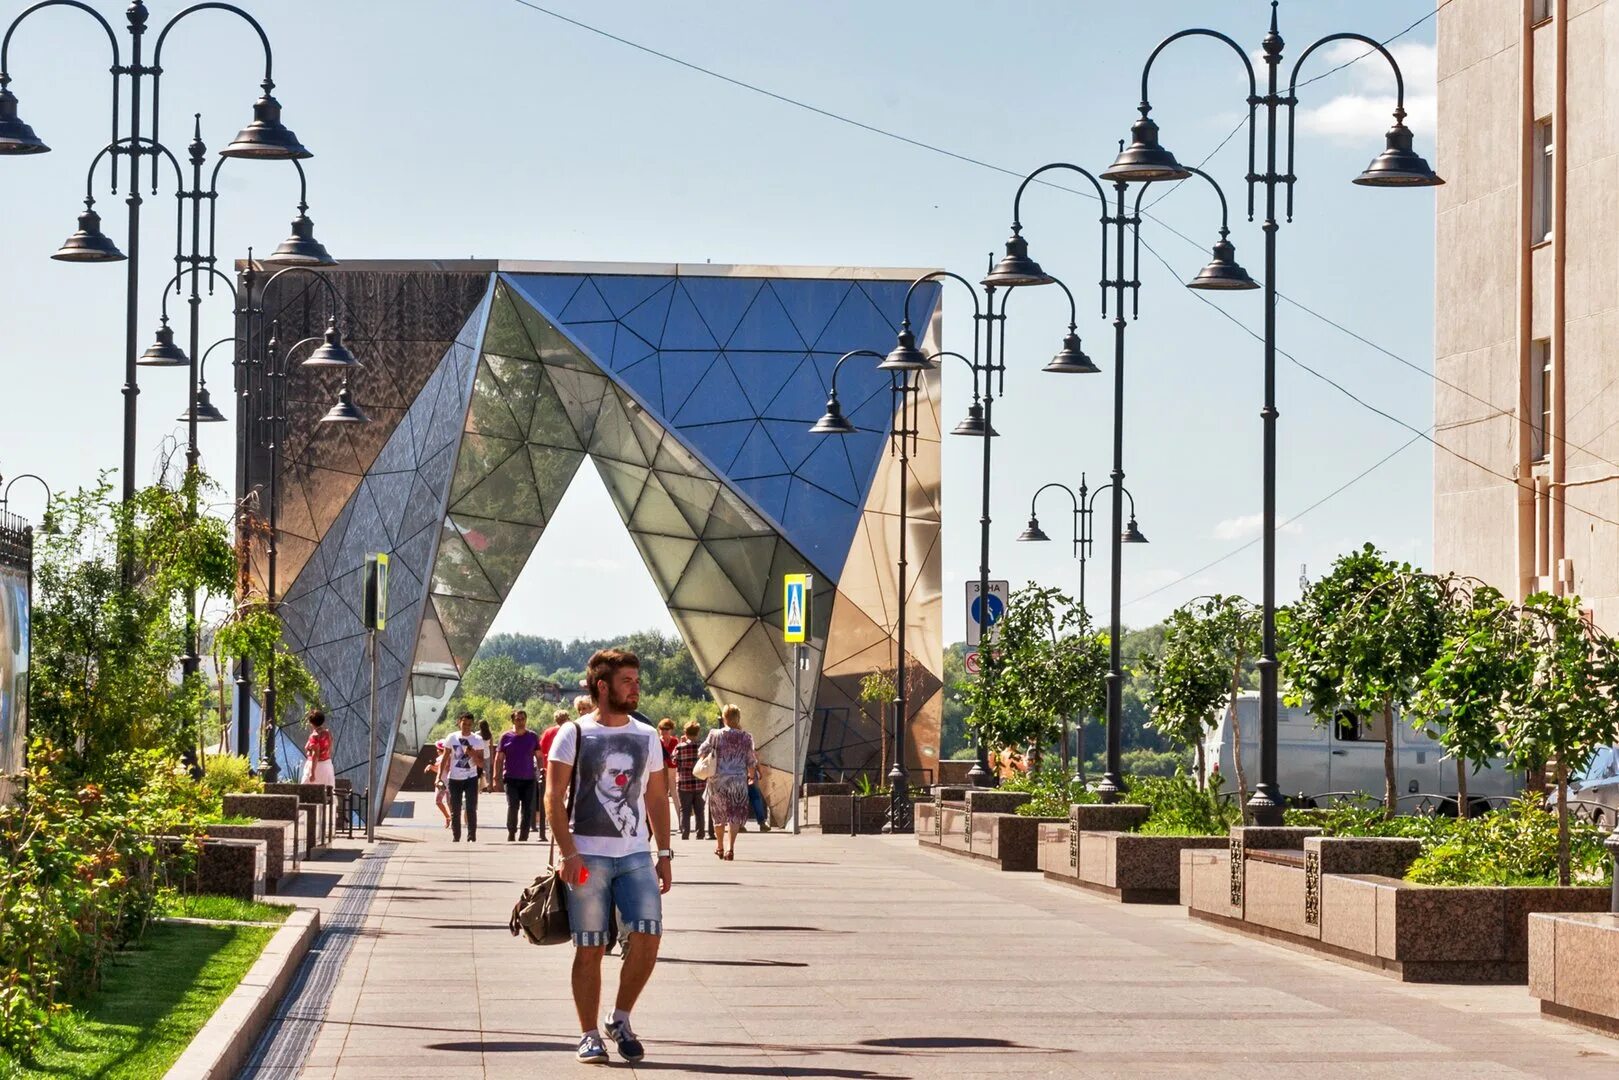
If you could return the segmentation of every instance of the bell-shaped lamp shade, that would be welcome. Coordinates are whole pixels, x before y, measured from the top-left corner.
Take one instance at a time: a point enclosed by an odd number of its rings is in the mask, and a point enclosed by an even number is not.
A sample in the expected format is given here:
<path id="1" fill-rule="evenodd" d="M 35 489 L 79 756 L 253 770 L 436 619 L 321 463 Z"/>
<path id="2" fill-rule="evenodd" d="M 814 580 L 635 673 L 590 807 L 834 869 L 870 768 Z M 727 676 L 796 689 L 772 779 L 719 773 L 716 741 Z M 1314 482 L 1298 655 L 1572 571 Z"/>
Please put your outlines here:
<path id="1" fill-rule="evenodd" d="M 263 262 L 275 265 L 317 265 L 324 266 L 335 265 L 337 261 L 314 236 L 312 219 L 301 213 L 291 222 L 291 235 L 280 244 Z"/>
<path id="2" fill-rule="evenodd" d="M 935 366 L 916 345 L 913 333 L 907 327 L 899 333 L 896 345 L 878 365 L 878 370 L 903 372 L 932 370 Z"/>
<path id="3" fill-rule="evenodd" d="M 1082 350 L 1080 339 L 1072 327 L 1065 337 L 1061 349 L 1042 370 L 1049 373 L 1070 374 L 1094 374 L 1101 371 Z"/>
<path id="4" fill-rule="evenodd" d="M 980 283 L 987 286 L 1003 287 L 1043 285 L 1052 283 L 1054 279 L 1045 273 L 1038 263 L 1028 256 L 1028 244 L 1016 227 L 1006 243 L 1006 253 Z"/>
<path id="5" fill-rule="evenodd" d="M 1131 126 L 1131 143 L 1123 148 L 1114 163 L 1100 175 L 1103 180 L 1134 182 L 1183 180 L 1192 174 L 1179 164 L 1172 153 L 1160 145 L 1157 124 L 1144 115 Z"/>
<path id="6" fill-rule="evenodd" d="M 320 423 L 368 423 L 369 419 L 358 406 L 353 404 L 346 379 L 338 392 L 338 400 L 321 419 Z"/>
<path id="7" fill-rule="evenodd" d="M 1025 529 L 1016 539 L 1020 542 L 1049 542 L 1049 536 L 1043 532 L 1036 516 L 1031 516 Z"/>
<path id="8" fill-rule="evenodd" d="M 1234 260 L 1234 245 L 1223 237 L 1213 247 L 1211 261 L 1202 268 L 1192 280 L 1187 283 L 1188 288 L 1204 290 L 1256 290 L 1260 285 Z"/>
<path id="9" fill-rule="evenodd" d="M 845 435 L 853 433 L 857 430 L 843 414 L 837 396 L 828 397 L 826 412 L 810 429 L 811 433 L 826 435 Z"/>
<path id="10" fill-rule="evenodd" d="M 1432 169 L 1424 159 L 1413 151 L 1413 134 L 1397 116 L 1394 126 L 1386 133 L 1386 147 L 1353 182 L 1364 186 L 1386 186 L 1417 187 L 1442 185 L 1444 181 Z"/>
<path id="11" fill-rule="evenodd" d="M 172 328 L 164 320 L 157 332 L 154 343 L 148 347 L 136 361 L 139 365 L 153 367 L 172 367 L 187 366 L 190 362 L 185 352 L 176 345 Z"/>
<path id="12" fill-rule="evenodd" d="M 122 261 L 127 258 L 118 248 L 115 243 L 100 230 L 100 216 L 87 205 L 85 211 L 78 216 L 78 228 L 51 257 L 59 261 L 82 262 L 103 262 Z"/>
<path id="13" fill-rule="evenodd" d="M 985 422 L 983 407 L 980 402 L 975 400 L 970 406 L 966 417 L 961 420 L 953 430 L 952 434 L 973 437 L 998 437 L 998 432 Z"/>
<path id="14" fill-rule="evenodd" d="M 1125 529 L 1120 538 L 1120 542 L 1126 544 L 1145 544 L 1149 542 L 1139 529 L 1133 515 L 1129 520 Z"/>
<path id="15" fill-rule="evenodd" d="M 323 341 L 302 363 L 303 367 L 328 368 L 347 368 L 357 366 L 359 361 L 344 345 L 334 318 L 329 318 Z"/>
<path id="16" fill-rule="evenodd" d="M 0 155 L 22 155 L 48 152 L 50 148 L 37 136 L 29 125 L 19 119 L 17 97 L 8 89 L 0 88 Z"/>
<path id="17" fill-rule="evenodd" d="M 306 159 L 313 156 L 281 121 L 281 105 L 267 91 L 253 106 L 253 119 L 220 153 L 225 157 L 271 160 Z"/>
<path id="18" fill-rule="evenodd" d="M 227 418 L 217 407 L 212 404 L 208 390 L 205 386 L 199 386 L 192 409 L 178 417 L 180 421 L 190 423 L 193 419 L 198 423 L 210 423 L 225 422 Z"/>

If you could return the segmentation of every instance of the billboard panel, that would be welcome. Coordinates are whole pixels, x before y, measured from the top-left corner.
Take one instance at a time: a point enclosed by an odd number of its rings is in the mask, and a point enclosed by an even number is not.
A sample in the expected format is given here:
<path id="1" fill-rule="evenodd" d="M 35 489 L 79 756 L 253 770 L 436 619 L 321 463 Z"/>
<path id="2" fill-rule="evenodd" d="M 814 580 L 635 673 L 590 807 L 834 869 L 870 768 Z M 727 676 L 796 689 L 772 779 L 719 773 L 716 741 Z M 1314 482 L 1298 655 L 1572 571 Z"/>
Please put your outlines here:
<path id="1" fill-rule="evenodd" d="M 15 792 L 11 777 L 23 768 L 27 726 L 26 710 L 28 677 L 30 596 L 29 536 L 5 529 L 5 522 L 0 524 L 0 556 L 0 802 L 9 802 Z"/>

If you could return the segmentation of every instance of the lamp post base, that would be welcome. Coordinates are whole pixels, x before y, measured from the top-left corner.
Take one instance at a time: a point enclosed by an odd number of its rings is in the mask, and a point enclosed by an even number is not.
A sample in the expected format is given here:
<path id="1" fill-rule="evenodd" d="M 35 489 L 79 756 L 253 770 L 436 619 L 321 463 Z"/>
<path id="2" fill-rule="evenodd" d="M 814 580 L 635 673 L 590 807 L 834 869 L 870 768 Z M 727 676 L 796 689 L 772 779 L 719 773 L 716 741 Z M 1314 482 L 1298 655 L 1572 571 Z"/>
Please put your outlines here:
<path id="1" fill-rule="evenodd" d="M 896 764 L 888 774 L 891 790 L 890 831 L 894 834 L 909 834 L 914 832 L 913 804 L 910 796 L 908 774 Z"/>
<path id="2" fill-rule="evenodd" d="M 1247 804 L 1248 817 L 1254 825 L 1268 827 L 1278 827 L 1282 825 L 1285 801 L 1273 785 L 1260 784 L 1254 791 Z"/>
<path id="3" fill-rule="evenodd" d="M 1122 776 L 1114 772 L 1107 772 L 1096 785 L 1094 790 L 1103 804 L 1114 804 L 1120 802 L 1125 793 L 1126 789 Z"/>

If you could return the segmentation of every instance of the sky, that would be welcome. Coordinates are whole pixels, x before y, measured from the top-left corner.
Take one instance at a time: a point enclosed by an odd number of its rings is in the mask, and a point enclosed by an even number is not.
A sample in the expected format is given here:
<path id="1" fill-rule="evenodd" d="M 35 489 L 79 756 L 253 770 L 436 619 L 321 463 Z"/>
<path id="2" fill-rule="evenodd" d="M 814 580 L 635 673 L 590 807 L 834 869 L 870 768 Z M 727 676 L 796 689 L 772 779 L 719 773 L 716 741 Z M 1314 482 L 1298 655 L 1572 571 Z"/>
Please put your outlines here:
<path id="1" fill-rule="evenodd" d="M 517 0 L 282 0 L 253 4 L 276 50 L 274 72 L 285 121 L 316 155 L 305 164 L 316 233 L 337 258 L 464 258 L 941 267 L 976 280 L 1005 240 L 1017 178 L 1052 160 L 1103 170 L 1136 116 L 1142 62 L 1162 37 L 1193 24 L 1228 32 L 1257 57 L 1270 5 L 1252 0 L 1154 0 L 1153 4 L 831 0 L 803 3 L 544 0 L 539 6 L 602 31 L 596 34 Z M 1369 540 L 1397 557 L 1427 562 L 1432 539 L 1432 416 L 1433 192 L 1360 188 L 1348 183 L 1384 145 L 1393 79 L 1375 55 L 1302 88 L 1298 116 L 1296 219 L 1279 230 L 1279 346 L 1298 361 L 1279 360 L 1278 591 L 1284 603 L 1340 553 Z M 1125 549 L 1124 622 L 1143 626 L 1199 594 L 1258 594 L 1262 372 L 1260 293 L 1194 294 L 1181 286 L 1206 260 L 1220 220 L 1213 191 L 1195 182 L 1173 190 L 1144 224 L 1139 318 L 1127 330 L 1125 469 L 1148 545 Z M 55 152 L 0 161 L 0 312 L 9 346 L 0 357 L 0 474 L 40 473 L 58 491 L 89 483 L 120 460 L 124 273 L 120 266 L 58 264 L 47 257 L 74 227 L 87 165 L 108 131 L 107 42 L 81 12 L 53 10 L 30 17 L 11 42 L 10 70 L 21 113 Z M 1038 371 L 1060 344 L 1068 313 L 1059 291 L 1033 290 L 1010 308 L 1006 394 L 997 403 L 991 575 L 1078 589 L 1068 510 L 1053 491 L 1038 508 L 1052 544 L 1017 544 L 1034 490 L 1048 481 L 1104 483 L 1111 455 L 1112 328 L 1098 315 L 1095 201 L 1039 188 L 1025 198 L 1022 218 L 1034 257 L 1075 289 L 1085 347 L 1105 373 L 1056 377 Z M 626 532 L 589 527 L 612 509 L 592 470 L 583 469 L 493 629 L 569 638 L 673 626 Z M 1150 91 L 1163 142 L 1183 161 L 1204 164 L 1227 193 L 1238 260 L 1258 279 L 1263 271 L 1262 232 L 1245 212 L 1246 132 L 1230 136 L 1245 114 L 1246 78 L 1236 54 L 1216 42 L 1177 42 L 1155 66 Z M 219 148 L 248 120 L 263 58 L 250 29 L 215 10 L 184 19 L 165 44 L 161 135 L 178 153 L 199 110 L 208 144 Z M 220 264 L 283 240 L 297 200 L 296 174 L 286 164 L 232 161 L 220 172 Z M 947 437 L 943 453 L 945 640 L 963 636 L 963 582 L 978 577 L 980 447 L 976 440 Z M 1386 40 L 1432 13 L 1436 0 L 1291 0 L 1281 6 L 1285 74 L 1307 43 L 1345 29 Z M 144 482 L 171 440 L 183 438 L 184 370 L 143 370 L 138 460 Z M 1436 170 L 1433 18 L 1391 45 L 1406 74 L 1408 124 Z M 141 337 L 155 329 L 173 234 L 173 182 L 166 177 L 145 210 Z M 204 464 L 229 479 L 235 438 L 229 423 L 204 429 Z M 968 351 L 966 294 L 945 293 L 945 348 Z M 96 195 L 109 234 L 123 244 L 125 210 L 98 173 Z M 1301 83 L 1365 51 L 1329 45 L 1308 59 Z M 224 294 L 204 304 L 204 342 L 232 332 Z M 945 377 L 945 429 L 966 411 L 968 379 Z M 1105 611 L 1106 543 L 1087 567 L 1092 607 Z M 37 520 L 43 493 L 23 483 L 9 508 Z M 218 392 L 231 384 L 222 347 L 207 372 Z M 154 0 L 154 26 L 183 6 Z M 119 22 L 124 3 L 98 0 L 97 9 Z"/>

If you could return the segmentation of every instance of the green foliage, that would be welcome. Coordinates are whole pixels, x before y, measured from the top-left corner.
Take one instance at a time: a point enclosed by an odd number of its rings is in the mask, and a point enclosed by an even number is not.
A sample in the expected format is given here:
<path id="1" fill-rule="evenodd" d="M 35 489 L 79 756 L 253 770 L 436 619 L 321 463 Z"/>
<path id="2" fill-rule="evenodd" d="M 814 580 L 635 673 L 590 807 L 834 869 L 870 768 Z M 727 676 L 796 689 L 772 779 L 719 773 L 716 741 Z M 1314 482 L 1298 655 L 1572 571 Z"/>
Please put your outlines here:
<path id="1" fill-rule="evenodd" d="M 1188 836 L 1219 835 L 1227 833 L 1231 826 L 1241 822 L 1240 808 L 1219 798 L 1220 781 L 1212 779 L 1206 789 L 1200 787 L 1185 771 L 1169 777 L 1132 776 L 1127 779 L 1126 802 L 1149 806 L 1149 817 L 1139 830 L 1142 834 Z"/>
<path id="2" fill-rule="evenodd" d="M 488 658 L 478 657 L 468 666 L 462 685 L 465 696 L 478 696 L 495 700 L 506 705 L 509 709 L 518 706 L 537 694 L 545 681 L 536 668 L 522 665 L 509 656 L 497 655 Z"/>
<path id="3" fill-rule="evenodd" d="M 894 701 L 897 694 L 897 684 L 892 670 L 872 671 L 862 678 L 859 685 L 859 700 L 866 703 L 880 704 Z"/>
<path id="4" fill-rule="evenodd" d="M 282 923 L 295 909 L 293 905 L 266 903 L 226 896 L 175 892 L 163 895 L 160 913 L 165 917 L 176 917 L 208 920 Z"/>
<path id="5" fill-rule="evenodd" d="M 185 869 L 185 853 L 160 852 L 155 836 L 189 834 L 195 821 L 210 811 L 208 795 L 163 751 L 121 751 L 100 759 L 94 778 L 74 769 L 71 757 L 45 740 L 34 741 L 19 803 L 0 809 L 0 974 L 0 1047 L 16 1050 L 30 1047 L 65 998 L 94 988 L 109 954 L 141 936 L 169 882 L 169 873 Z"/>
<path id="6" fill-rule="evenodd" d="M 1406 709 L 1421 689 L 1440 652 L 1446 629 L 1446 597 L 1439 583 L 1408 564 L 1391 561 L 1369 543 L 1338 559 L 1329 574 L 1310 584 L 1296 605 L 1279 613 L 1278 626 L 1286 645 L 1281 657 L 1283 681 L 1289 685 L 1288 704 L 1306 704 L 1320 723 L 1329 723 L 1341 710 L 1391 719 L 1392 708 Z M 1385 812 L 1392 817 L 1396 809 L 1394 738 L 1391 730 L 1385 740 Z"/>
<path id="7" fill-rule="evenodd" d="M 1121 752 L 1121 767 L 1126 774 L 1161 777 L 1169 777 L 1188 770 L 1190 764 L 1188 754 L 1183 751 L 1160 751 L 1140 747 Z"/>
<path id="8" fill-rule="evenodd" d="M 983 674 L 968 684 L 966 697 L 972 711 L 969 723 L 988 746 L 1020 749 L 1031 743 L 1043 747 L 1058 739 L 1062 718 L 1084 711 L 1100 711 L 1108 660 L 1105 636 L 1090 633 L 1084 611 L 1059 590 L 1030 585 L 1011 593 L 1005 616 L 996 624 L 992 648 L 983 652 Z"/>
<path id="9" fill-rule="evenodd" d="M 1388 818 L 1380 801 L 1365 797 L 1358 800 L 1341 802 L 1329 808 L 1284 811 L 1284 823 L 1289 826 L 1322 828 L 1324 835 L 1335 837 L 1386 837 L 1419 839 L 1431 844 L 1447 833 L 1452 819 L 1437 815 L 1409 814 Z"/>
<path id="10" fill-rule="evenodd" d="M 1528 792 L 1501 811 L 1452 822 L 1422 854 L 1406 873 L 1409 881 L 1438 885 L 1557 885 L 1562 879 L 1560 868 L 1558 816 L 1542 808 L 1539 796 Z M 1601 831 L 1591 825 L 1575 824 L 1570 831 L 1571 880 L 1599 885 L 1611 864 L 1603 846 Z"/>
<path id="11" fill-rule="evenodd" d="M 1500 709 L 1513 693 L 1531 677 L 1528 652 L 1517 647 L 1517 611 L 1498 590 L 1484 584 L 1465 592 L 1448 581 L 1445 638 L 1420 690 L 1410 703 L 1411 719 L 1435 732 L 1442 745 L 1452 754 L 1473 761 L 1475 772 L 1489 759 L 1502 755 Z"/>
<path id="12" fill-rule="evenodd" d="M 287 647 L 282 637 L 279 616 L 260 600 L 248 600 L 239 605 L 228 620 L 214 632 L 214 647 L 216 662 L 223 671 L 227 660 L 247 660 L 252 664 L 261 707 L 270 669 L 273 665 L 277 690 L 277 717 L 268 718 L 280 725 L 297 716 L 305 709 L 319 704 L 319 685 L 300 657 Z"/>
<path id="13" fill-rule="evenodd" d="M 868 797 L 886 794 L 887 790 L 883 784 L 875 777 L 868 773 L 863 772 L 854 775 L 849 781 L 854 795 L 862 797 Z"/>
<path id="14" fill-rule="evenodd" d="M 969 678 L 964 667 L 965 645 L 958 642 L 947 647 L 944 652 L 943 673 L 942 709 L 940 733 L 940 759 L 958 760 L 957 755 L 977 756 L 969 743 L 966 721 L 968 710 L 965 700 Z"/>
<path id="15" fill-rule="evenodd" d="M 247 757 L 219 754 L 206 757 L 204 775 L 199 785 L 204 797 L 210 805 L 218 806 L 224 794 L 239 793 L 254 793 L 263 791 L 263 779 L 253 771 Z"/>
<path id="16" fill-rule="evenodd" d="M 1254 608 L 1243 599 L 1218 595 L 1195 600 L 1173 611 L 1165 623 L 1161 649 L 1143 654 L 1138 666 L 1151 712 L 1150 726 L 1165 735 L 1175 747 L 1195 751 L 1199 780 L 1206 775 L 1203 751 L 1204 738 L 1217 722 L 1217 713 L 1231 703 L 1239 688 L 1243 661 L 1258 651 L 1258 624 Z"/>
<path id="17" fill-rule="evenodd" d="M 193 472 L 175 487 L 162 482 L 138 491 L 127 505 L 116 499 L 105 473 L 94 487 L 52 499 L 52 513 L 60 531 L 35 537 L 35 586 L 32 617 L 31 730 L 94 760 L 137 747 L 192 745 L 206 689 L 199 676 L 182 683 L 174 677 L 177 659 L 186 646 L 186 594 L 192 589 L 201 597 L 231 590 L 236 562 L 224 521 L 188 511 L 208 486 Z M 121 567 L 121 551 L 128 553 L 132 576 L 126 587 Z"/>
<path id="18" fill-rule="evenodd" d="M 1098 797 L 1088 790 L 1083 783 L 1074 780 L 1055 762 L 1049 762 L 1040 769 L 1012 776 L 1002 781 L 1000 789 L 1005 791 L 1028 792 L 1032 797 L 1030 801 L 1017 809 L 1016 813 L 1023 816 L 1068 818 L 1070 804 L 1096 803 Z"/>

